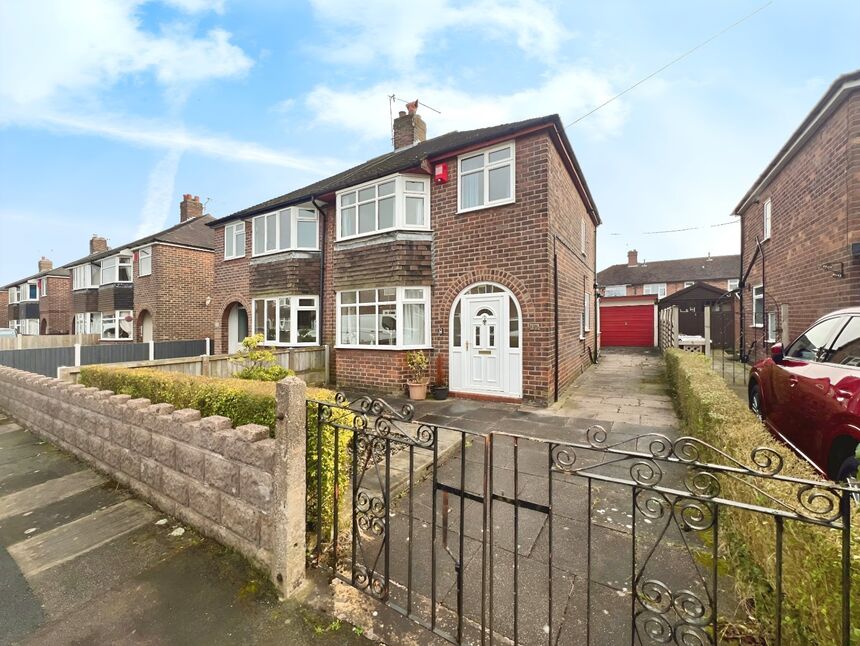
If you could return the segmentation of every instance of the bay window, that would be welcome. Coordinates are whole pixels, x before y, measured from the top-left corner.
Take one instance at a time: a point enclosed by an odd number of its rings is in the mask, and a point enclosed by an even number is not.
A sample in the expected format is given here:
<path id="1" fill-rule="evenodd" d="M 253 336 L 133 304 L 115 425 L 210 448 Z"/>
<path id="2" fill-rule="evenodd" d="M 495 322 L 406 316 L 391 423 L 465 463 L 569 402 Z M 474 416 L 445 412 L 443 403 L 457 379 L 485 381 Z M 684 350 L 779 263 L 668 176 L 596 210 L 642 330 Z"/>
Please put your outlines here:
<path id="1" fill-rule="evenodd" d="M 88 312 L 86 313 L 77 313 L 75 316 L 75 334 L 101 334 L 101 312 Z"/>
<path id="2" fill-rule="evenodd" d="M 104 259 L 101 263 L 101 268 L 100 285 L 116 283 L 132 282 L 132 257 L 128 256 L 115 256 Z"/>
<path id="3" fill-rule="evenodd" d="M 118 311 L 102 314 L 101 319 L 101 339 L 106 340 L 131 340 L 133 337 L 133 325 L 132 312 L 129 310 L 118 310 Z"/>
<path id="4" fill-rule="evenodd" d="M 8 290 L 8 303 L 11 304 L 17 303 L 19 300 L 19 290 L 17 287 L 13 287 Z"/>
<path id="5" fill-rule="evenodd" d="M 226 225 L 224 230 L 225 250 L 225 259 L 231 259 L 245 256 L 245 222 L 241 221 Z"/>
<path id="6" fill-rule="evenodd" d="M 144 247 L 139 250 L 138 255 L 138 272 L 139 276 L 147 276 L 152 274 L 152 247 Z"/>
<path id="7" fill-rule="evenodd" d="M 511 142 L 475 153 L 468 153 L 458 157 L 458 212 L 462 212 L 514 202 L 515 190 L 515 143 Z"/>
<path id="8" fill-rule="evenodd" d="M 17 321 L 17 332 L 22 335 L 39 336 L 39 319 L 21 319 Z"/>
<path id="9" fill-rule="evenodd" d="M 90 264 L 85 264 L 74 267 L 72 271 L 73 285 L 73 290 L 94 288 L 99 286 L 100 272 L 98 265 Z"/>
<path id="10" fill-rule="evenodd" d="M 429 230 L 429 178 L 421 176 L 405 176 L 397 175 L 343 191 L 337 193 L 337 240 L 353 238 L 379 232 L 399 229 L 408 230 Z"/>
<path id="11" fill-rule="evenodd" d="M 338 345 L 344 347 L 374 347 L 397 348 L 425 347 L 430 345 L 430 287 L 388 287 L 337 292 L 338 311 L 337 332 Z"/>
<path id="12" fill-rule="evenodd" d="M 278 211 L 258 216 L 252 219 L 253 237 L 253 246 L 252 255 L 256 256 L 290 250 L 318 250 L 318 214 L 315 208 L 301 207 L 290 207 Z M 239 254 L 238 240 L 235 240 L 233 250 L 237 257 L 244 254 L 244 247 Z M 242 234 L 244 239 L 244 229 Z"/>
<path id="13" fill-rule="evenodd" d="M 318 296 L 279 296 L 257 299 L 252 301 L 252 325 L 253 333 L 263 335 L 263 345 L 319 345 L 318 316 Z"/>
<path id="14" fill-rule="evenodd" d="M 39 297 L 39 292 L 37 283 L 28 283 L 22 288 L 22 292 L 20 298 L 23 301 L 37 301 Z"/>

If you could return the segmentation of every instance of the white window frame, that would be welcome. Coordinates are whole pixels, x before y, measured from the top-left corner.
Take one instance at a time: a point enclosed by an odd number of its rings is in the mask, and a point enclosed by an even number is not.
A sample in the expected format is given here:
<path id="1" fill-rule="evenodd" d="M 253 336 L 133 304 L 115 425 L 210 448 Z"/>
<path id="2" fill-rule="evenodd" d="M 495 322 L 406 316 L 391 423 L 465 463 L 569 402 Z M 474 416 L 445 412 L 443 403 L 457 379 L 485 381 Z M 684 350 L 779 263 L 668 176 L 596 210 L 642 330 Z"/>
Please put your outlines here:
<path id="1" fill-rule="evenodd" d="M 319 213 L 315 207 L 304 205 L 296 205 L 261 214 L 252 218 L 252 257 L 257 257 L 290 251 L 319 251 Z M 308 221 L 312 219 L 298 216 L 300 210 L 313 211 L 315 216 L 313 219 L 316 225 L 315 230 L 315 244 L 310 247 L 303 247 L 297 246 L 298 236 L 298 220 Z M 288 213 L 290 228 L 290 246 L 282 248 L 280 247 L 281 215 L 284 211 Z M 264 221 L 271 216 L 275 219 L 275 245 L 273 249 L 268 249 L 268 228 Z M 262 224 L 263 228 L 263 251 L 257 250 L 257 227 Z"/>
<path id="2" fill-rule="evenodd" d="M 152 275 L 152 256 L 153 246 L 146 246 L 148 247 L 143 247 L 138 250 L 138 274 L 140 277 Z M 144 271 L 144 260 L 147 260 L 148 269 Z"/>
<path id="3" fill-rule="evenodd" d="M 47 276 L 44 276 L 38 280 L 40 286 L 39 291 L 40 298 L 47 296 Z"/>
<path id="4" fill-rule="evenodd" d="M 737 289 L 739 285 L 739 279 L 728 279 L 727 282 L 727 291 L 733 291 Z"/>
<path id="5" fill-rule="evenodd" d="M 19 289 L 17 286 L 9 288 L 8 293 L 8 304 L 14 304 L 19 302 Z"/>
<path id="6" fill-rule="evenodd" d="M 643 284 L 643 295 L 657 295 L 659 300 L 665 297 L 667 292 L 667 283 L 651 283 L 649 284 Z M 653 291 L 655 288 L 657 291 Z"/>
<path id="7" fill-rule="evenodd" d="M 768 198 L 764 203 L 762 208 L 763 226 L 763 241 L 767 240 L 771 237 L 772 227 L 772 199 Z"/>
<path id="8" fill-rule="evenodd" d="M 133 282 L 133 260 L 132 256 L 124 255 L 115 255 L 102 260 L 100 267 L 100 285 L 117 284 L 125 284 Z M 105 280 L 105 264 L 108 263 L 108 267 L 115 269 L 115 280 Z M 119 280 L 119 274 L 120 267 L 128 267 L 129 280 Z"/>
<path id="9" fill-rule="evenodd" d="M 430 231 L 430 178 L 426 176 L 395 174 L 341 190 L 336 192 L 336 232 L 338 241 L 372 236 L 383 232 L 400 230 L 409 231 Z M 390 198 L 390 196 L 379 196 L 377 186 L 395 181 L 394 200 L 394 223 L 393 227 L 379 228 L 379 213 L 378 202 L 382 199 Z M 359 204 L 376 203 L 376 226 L 372 231 L 358 233 L 359 213 Z M 424 222 L 420 225 L 406 223 L 406 201 L 408 197 L 421 197 L 424 201 Z M 344 208 L 355 208 L 355 233 L 351 235 L 344 235 L 342 231 L 342 212 Z M 376 188 L 375 197 L 371 200 L 359 201 L 358 196 L 359 192 L 372 187 Z M 419 182 L 424 186 L 421 192 L 406 189 L 407 182 Z M 342 203 L 343 197 L 355 193 L 355 202 L 344 207 Z"/>
<path id="10" fill-rule="evenodd" d="M 695 283 L 695 281 L 685 281 L 684 283 L 684 287 L 685 289 L 694 285 Z"/>
<path id="11" fill-rule="evenodd" d="M 39 299 L 39 294 L 38 283 L 34 282 L 28 282 L 21 286 L 22 292 L 19 298 L 19 302 L 37 302 Z M 35 295 L 34 297 L 30 295 L 31 288 L 35 288 Z"/>
<path id="12" fill-rule="evenodd" d="M 319 297 L 315 295 L 279 295 L 252 299 L 251 306 L 251 333 L 256 334 L 257 325 L 256 318 L 257 302 L 264 302 L 273 301 L 275 305 L 275 320 L 280 322 L 281 299 L 289 299 L 290 319 L 290 338 L 295 341 L 286 343 L 275 340 L 266 340 L 265 335 L 265 322 L 263 328 L 264 339 L 260 345 L 283 347 L 310 346 L 320 346 L 319 315 Z M 300 311 L 312 311 L 316 312 L 315 321 L 315 342 L 298 342 L 298 318 L 297 313 Z M 300 305 L 300 299 L 313 299 L 313 305 Z"/>
<path id="13" fill-rule="evenodd" d="M 767 329 L 766 327 L 766 343 L 776 343 L 777 312 L 773 311 L 768 311 L 766 314 Z"/>
<path id="14" fill-rule="evenodd" d="M 583 340 L 585 337 L 585 333 L 591 332 L 590 323 L 590 313 L 591 295 L 585 291 L 583 301 L 583 320 L 581 328 L 583 329 L 583 333 L 580 335 Z"/>
<path id="15" fill-rule="evenodd" d="M 72 287 L 73 291 L 96 288 L 100 285 L 92 280 L 94 271 L 99 278 L 101 275 L 100 268 L 96 269 L 98 266 L 88 263 L 72 267 Z M 83 285 L 81 280 L 83 278 Z"/>
<path id="16" fill-rule="evenodd" d="M 17 326 L 16 328 L 19 334 L 30 336 L 39 336 L 40 330 L 40 323 L 39 319 L 20 319 L 16 321 Z"/>
<path id="17" fill-rule="evenodd" d="M 131 321 L 131 329 L 127 337 L 119 337 L 119 330 L 120 322 L 128 315 L 134 316 L 132 310 L 117 310 L 108 314 L 101 313 L 101 328 L 99 333 L 101 340 L 116 341 L 134 341 L 134 320 Z M 106 337 L 104 334 L 106 329 L 108 329 L 111 322 L 112 322 L 116 330 L 117 337 Z"/>
<path id="18" fill-rule="evenodd" d="M 458 156 L 457 163 L 457 213 L 461 214 L 516 202 L 516 142 L 512 140 L 492 147 L 466 153 Z M 462 208 L 461 180 L 464 175 L 474 174 L 481 171 L 484 175 L 483 182 L 483 204 L 466 208 Z M 511 193 L 510 197 L 493 201 L 489 201 L 489 171 L 498 168 L 509 165 Z M 469 171 L 464 174 L 461 170 L 463 160 L 472 158 L 480 154 L 484 154 L 484 164 L 482 170 Z M 489 154 L 508 147 L 512 150 L 509 158 L 501 161 L 489 163 Z"/>
<path id="19" fill-rule="evenodd" d="M 763 328 L 765 318 L 764 309 L 764 299 L 763 284 L 752 286 L 752 323 L 750 327 L 757 328 Z M 757 301 L 760 301 L 761 315 L 761 323 L 756 323 L 756 305 Z M 756 294 L 757 290 L 762 290 L 759 295 Z"/>
<path id="20" fill-rule="evenodd" d="M 224 259 L 228 260 L 245 257 L 246 253 L 246 229 L 244 220 L 227 224 L 224 228 Z M 228 254 L 228 239 L 232 241 L 233 247 L 233 254 Z M 236 244 L 240 242 L 241 240 L 241 244 Z"/>
<path id="21" fill-rule="evenodd" d="M 621 285 L 608 285 L 604 287 L 604 297 L 610 297 L 627 296 L 627 284 Z M 615 293 L 617 292 L 623 292 L 621 293 Z"/>
<path id="22" fill-rule="evenodd" d="M 432 348 L 431 339 L 431 288 L 427 286 L 404 286 L 394 288 L 390 287 L 380 287 L 344 290 L 336 293 L 336 348 L 383 350 L 428 349 Z M 379 305 L 378 294 L 374 303 L 360 303 L 358 292 L 382 289 L 395 289 L 395 316 L 397 323 L 395 343 L 391 345 L 349 343 L 343 343 L 341 335 L 342 309 L 356 307 L 356 332 L 359 328 L 358 307 L 362 305 Z M 419 303 L 424 305 L 424 343 L 407 345 L 403 343 L 404 325 L 403 306 L 408 303 Z M 342 296 L 346 293 L 352 293 L 356 295 L 355 303 L 342 304 Z M 422 290 L 422 298 L 406 298 L 407 290 Z M 382 303 L 390 305 L 392 301 Z"/>
<path id="23" fill-rule="evenodd" d="M 76 313 L 75 318 L 75 334 L 97 334 L 101 336 L 101 312 L 85 312 L 83 313 Z"/>

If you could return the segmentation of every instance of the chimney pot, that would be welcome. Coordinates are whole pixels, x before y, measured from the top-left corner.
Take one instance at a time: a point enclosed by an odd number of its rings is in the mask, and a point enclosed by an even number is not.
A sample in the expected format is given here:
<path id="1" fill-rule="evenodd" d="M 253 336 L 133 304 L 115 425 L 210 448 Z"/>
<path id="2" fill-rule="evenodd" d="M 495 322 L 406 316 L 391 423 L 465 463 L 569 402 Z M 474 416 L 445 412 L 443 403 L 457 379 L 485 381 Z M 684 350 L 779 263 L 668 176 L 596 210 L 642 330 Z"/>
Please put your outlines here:
<path id="1" fill-rule="evenodd" d="M 628 267 L 638 266 L 638 251 L 634 249 L 627 252 L 628 260 Z"/>
<path id="2" fill-rule="evenodd" d="M 393 143 L 395 151 L 407 147 L 426 140 L 426 124 L 420 115 L 416 112 L 412 111 L 408 112 L 404 111 L 400 111 L 398 117 L 394 120 L 393 127 Z"/>
<path id="3" fill-rule="evenodd" d="M 191 194 L 184 194 L 182 202 L 180 202 L 180 222 L 185 222 L 203 215 L 203 206 L 198 196 L 194 196 Z"/>

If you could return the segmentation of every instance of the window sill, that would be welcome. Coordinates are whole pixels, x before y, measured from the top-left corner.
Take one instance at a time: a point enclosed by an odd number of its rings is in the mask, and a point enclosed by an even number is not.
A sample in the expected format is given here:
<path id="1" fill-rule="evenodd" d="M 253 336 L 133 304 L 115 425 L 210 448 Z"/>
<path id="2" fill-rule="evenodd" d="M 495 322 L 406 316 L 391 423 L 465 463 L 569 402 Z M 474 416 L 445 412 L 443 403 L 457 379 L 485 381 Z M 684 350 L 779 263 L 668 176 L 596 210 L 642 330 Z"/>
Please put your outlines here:
<path id="1" fill-rule="evenodd" d="M 504 200 L 491 203 L 466 209 L 462 209 L 458 208 L 457 215 L 469 213 L 473 212 L 497 207 L 515 203 L 517 199 L 513 198 Z"/>
<path id="2" fill-rule="evenodd" d="M 432 229 L 428 227 L 414 228 L 399 227 L 381 230 L 345 237 L 337 237 L 335 241 L 337 248 L 351 248 L 354 246 L 361 246 L 362 243 L 367 243 L 379 241 L 395 241 L 399 239 L 398 234 L 432 234 Z"/>
<path id="3" fill-rule="evenodd" d="M 334 345 L 335 349 L 352 350 L 371 350 L 396 351 L 433 350 L 433 346 L 429 345 L 413 346 L 387 346 L 365 345 Z"/>
<path id="4" fill-rule="evenodd" d="M 290 348 L 313 347 L 321 347 L 321 344 L 317 342 L 299 343 L 282 343 L 269 341 L 265 341 L 259 344 L 262 346 L 273 348 L 283 348 L 287 349 Z"/>
<path id="5" fill-rule="evenodd" d="M 247 258 L 245 254 L 244 254 L 240 256 L 224 257 L 223 260 L 225 262 Z"/>
<path id="6" fill-rule="evenodd" d="M 281 254 L 287 254 L 295 252 L 304 253 L 320 253 L 320 248 L 290 248 L 288 249 L 281 249 L 259 253 L 252 253 L 251 258 L 261 258 Z M 242 256 L 237 257 L 238 258 L 242 258 Z"/>
<path id="7" fill-rule="evenodd" d="M 752 328 L 759 329 L 763 329 L 765 325 L 761 324 L 751 324 L 750 327 Z"/>

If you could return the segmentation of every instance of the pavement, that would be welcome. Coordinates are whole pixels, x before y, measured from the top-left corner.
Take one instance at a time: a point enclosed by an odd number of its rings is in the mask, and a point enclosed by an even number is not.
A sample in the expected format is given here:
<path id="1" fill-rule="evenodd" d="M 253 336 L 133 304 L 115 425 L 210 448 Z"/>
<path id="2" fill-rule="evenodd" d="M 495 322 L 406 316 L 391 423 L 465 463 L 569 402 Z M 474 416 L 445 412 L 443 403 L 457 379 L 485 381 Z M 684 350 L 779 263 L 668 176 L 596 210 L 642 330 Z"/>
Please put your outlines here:
<path id="1" fill-rule="evenodd" d="M 641 494 L 635 505 L 630 473 L 637 460 L 590 448 L 595 441 L 623 449 L 645 451 L 656 441 L 679 437 L 679 423 L 666 382 L 662 357 L 654 350 L 621 349 L 604 352 L 599 364 L 588 369 L 548 410 L 519 405 L 458 400 L 415 402 L 415 421 L 459 429 L 459 447 L 437 466 L 437 487 L 434 492 L 433 478 L 415 475 L 413 485 L 399 494 L 388 511 L 388 543 L 370 531 L 362 532 L 356 553 L 357 563 L 382 574 L 387 566 L 391 581 L 389 604 L 407 610 L 414 620 L 430 624 L 435 598 L 437 630 L 456 636 L 461 613 L 463 643 L 480 643 L 481 617 L 490 622 L 498 643 L 585 644 L 588 631 L 591 644 L 631 643 L 631 615 L 646 610 L 632 599 L 634 562 L 639 583 L 655 578 L 676 592 L 685 589 L 705 600 L 713 587 L 710 553 L 696 532 L 686 531 L 677 513 L 655 514 Z M 359 486 L 375 492 L 382 488 L 385 469 L 368 467 Z M 683 467 L 663 464 L 663 484 L 679 486 L 686 472 Z M 685 621 L 670 603 L 663 617 L 673 629 Z M 341 549 L 339 568 L 348 577 L 351 551 L 347 542 Z M 485 527 L 485 491 L 493 493 L 492 518 Z M 412 464 L 424 466 L 430 452 L 416 447 Z M 646 614 L 635 621 L 639 639 L 644 639 Z M 578 445 L 560 454 L 553 440 Z M 485 437 L 492 432 L 492 462 L 485 447 Z M 550 470 L 550 464 L 568 464 L 568 471 Z M 721 599 L 729 594 L 722 579 L 718 582 Z M 434 640 L 428 631 L 424 643 Z"/>
<path id="2" fill-rule="evenodd" d="M 296 603 L 280 603 L 266 576 L 234 552 L 204 538 L 133 497 L 131 493 L 27 431 L 0 412 L 0 645 L 131 644 L 154 645 L 179 644 L 368 644 L 351 627 Z"/>

